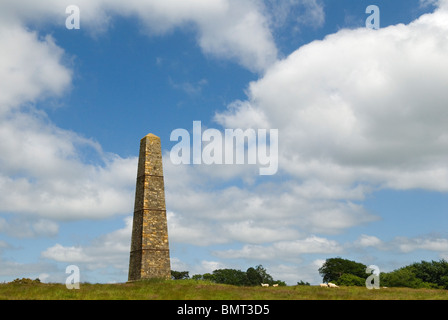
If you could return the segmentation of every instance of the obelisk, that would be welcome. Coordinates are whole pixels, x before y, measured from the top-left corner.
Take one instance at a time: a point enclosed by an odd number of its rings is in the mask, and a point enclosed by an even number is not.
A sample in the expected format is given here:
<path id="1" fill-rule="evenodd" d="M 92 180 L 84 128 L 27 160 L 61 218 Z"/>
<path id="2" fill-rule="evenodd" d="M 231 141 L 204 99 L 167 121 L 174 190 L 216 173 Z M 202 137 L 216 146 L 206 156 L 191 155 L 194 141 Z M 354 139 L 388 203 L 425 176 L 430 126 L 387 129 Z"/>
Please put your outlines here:
<path id="1" fill-rule="evenodd" d="M 162 162 L 161 143 L 160 138 L 152 134 L 149 134 L 140 140 L 140 148 L 137 175 L 132 235 L 128 281 L 134 281 L 143 279 L 158 278 L 170 279 L 171 277 L 168 234 L 166 212 L 163 170 Z"/>

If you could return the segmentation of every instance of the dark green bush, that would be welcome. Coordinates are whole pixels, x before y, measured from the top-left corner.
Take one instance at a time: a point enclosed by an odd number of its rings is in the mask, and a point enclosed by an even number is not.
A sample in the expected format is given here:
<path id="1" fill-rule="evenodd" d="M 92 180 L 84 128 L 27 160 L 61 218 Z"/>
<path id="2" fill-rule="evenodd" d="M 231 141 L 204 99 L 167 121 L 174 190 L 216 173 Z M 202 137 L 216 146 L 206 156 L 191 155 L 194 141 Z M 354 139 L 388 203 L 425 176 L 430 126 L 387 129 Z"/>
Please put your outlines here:
<path id="1" fill-rule="evenodd" d="M 337 285 L 344 286 L 365 286 L 365 283 L 366 279 L 364 279 L 358 276 L 351 274 L 345 273 L 347 274 L 344 274 L 335 281 Z"/>

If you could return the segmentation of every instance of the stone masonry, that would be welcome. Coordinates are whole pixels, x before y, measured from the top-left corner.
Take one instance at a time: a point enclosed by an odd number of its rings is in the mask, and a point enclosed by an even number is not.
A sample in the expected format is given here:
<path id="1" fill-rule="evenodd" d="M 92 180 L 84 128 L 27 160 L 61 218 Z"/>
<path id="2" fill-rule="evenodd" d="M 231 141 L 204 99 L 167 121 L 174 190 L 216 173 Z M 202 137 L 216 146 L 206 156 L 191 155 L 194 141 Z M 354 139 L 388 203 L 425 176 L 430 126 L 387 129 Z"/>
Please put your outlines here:
<path id="1" fill-rule="evenodd" d="M 152 134 L 149 134 L 141 140 L 138 166 L 133 223 L 128 281 L 133 281 L 152 278 L 160 278 L 171 279 L 171 273 L 165 199 L 164 181 L 162 164 L 161 143 L 160 138 Z"/>

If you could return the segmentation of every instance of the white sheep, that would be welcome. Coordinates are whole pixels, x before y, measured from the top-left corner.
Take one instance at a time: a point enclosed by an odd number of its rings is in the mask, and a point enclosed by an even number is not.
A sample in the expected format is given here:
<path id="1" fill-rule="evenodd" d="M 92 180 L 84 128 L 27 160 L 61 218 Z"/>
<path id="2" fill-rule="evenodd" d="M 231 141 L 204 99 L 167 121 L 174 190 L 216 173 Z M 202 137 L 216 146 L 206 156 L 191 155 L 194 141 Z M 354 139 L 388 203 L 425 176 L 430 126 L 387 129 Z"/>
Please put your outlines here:
<path id="1" fill-rule="evenodd" d="M 339 288 L 339 286 L 336 286 L 338 285 L 332 283 L 328 283 L 328 286 L 332 288 Z"/>
<path id="2" fill-rule="evenodd" d="M 320 286 L 321 287 L 327 287 L 329 286 L 325 283 L 321 283 Z"/>
<path id="3" fill-rule="evenodd" d="M 278 284 L 273 284 L 273 287 L 278 287 Z"/>
<path id="4" fill-rule="evenodd" d="M 261 286 L 264 287 L 269 287 L 269 284 L 267 284 L 261 283 Z"/>

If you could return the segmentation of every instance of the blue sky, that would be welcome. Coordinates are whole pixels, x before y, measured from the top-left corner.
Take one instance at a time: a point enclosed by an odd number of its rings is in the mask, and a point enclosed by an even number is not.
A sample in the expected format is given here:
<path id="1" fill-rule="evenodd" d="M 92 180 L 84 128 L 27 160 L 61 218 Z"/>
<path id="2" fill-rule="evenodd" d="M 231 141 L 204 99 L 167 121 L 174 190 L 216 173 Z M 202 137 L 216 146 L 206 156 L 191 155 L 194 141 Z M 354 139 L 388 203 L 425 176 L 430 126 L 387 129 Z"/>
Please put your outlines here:
<path id="1" fill-rule="evenodd" d="M 448 259 L 448 196 L 448 106 L 448 37 L 448 2 L 427 0 L 397 1 L 262 0 L 164 1 L 70 1 L 42 0 L 38 4 L 31 1 L 2 1 L 0 13 L 0 282 L 20 277 L 40 278 L 47 282 L 65 282 L 65 267 L 74 264 L 80 267 L 81 282 L 125 282 L 127 277 L 139 139 L 151 132 L 162 138 L 167 208 L 172 270 L 190 270 L 190 275 L 226 268 L 245 269 L 262 263 L 273 276 L 292 285 L 301 280 L 316 284 L 322 281 L 317 270 L 326 258 L 338 256 L 377 266 L 383 271 L 389 271 L 415 261 Z M 276 175 L 260 176 L 255 165 L 176 165 L 170 162 L 171 132 L 179 127 L 192 132 L 193 121 L 201 121 L 203 129 L 279 129 L 279 166 Z M 75 4 L 80 8 L 80 30 L 67 30 L 65 7 Z M 380 30 L 366 29 L 366 7 L 373 4 L 380 8 Z"/>

